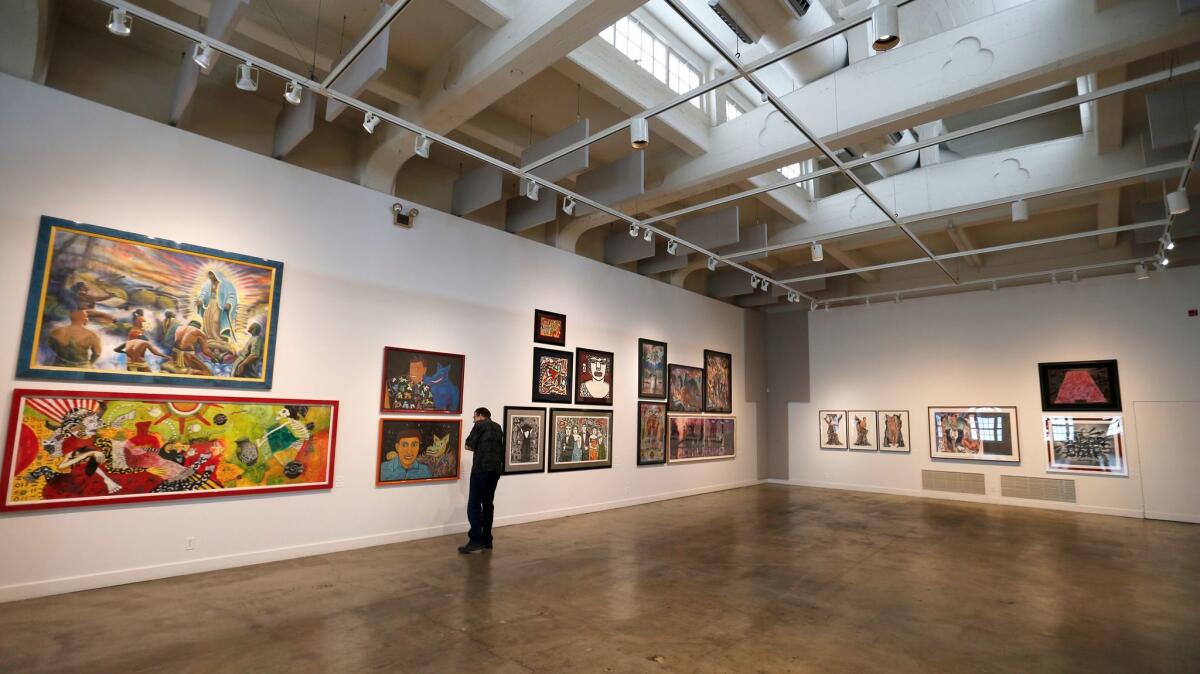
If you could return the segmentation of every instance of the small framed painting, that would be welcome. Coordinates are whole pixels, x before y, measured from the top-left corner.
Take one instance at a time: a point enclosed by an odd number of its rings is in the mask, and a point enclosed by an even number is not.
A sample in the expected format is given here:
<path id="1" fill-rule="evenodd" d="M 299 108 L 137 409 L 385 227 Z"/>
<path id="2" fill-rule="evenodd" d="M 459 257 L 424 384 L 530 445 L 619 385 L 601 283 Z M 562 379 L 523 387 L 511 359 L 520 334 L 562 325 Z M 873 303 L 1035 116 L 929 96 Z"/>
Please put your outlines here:
<path id="1" fill-rule="evenodd" d="M 613 365 L 614 355 L 610 352 L 584 348 L 577 348 L 576 353 L 576 365 L 577 371 L 575 393 L 575 405 L 613 405 Z"/>
<path id="2" fill-rule="evenodd" d="M 642 338 L 638 340 L 638 397 L 648 399 L 665 400 L 667 396 L 666 372 L 668 347 L 666 343 Z"/>
<path id="3" fill-rule="evenodd" d="M 875 411 L 860 411 L 852 410 L 847 412 L 847 420 L 849 424 L 847 437 L 849 450 L 873 451 L 878 449 L 878 442 L 877 415 Z"/>
<path id="4" fill-rule="evenodd" d="M 610 468 L 612 464 L 612 428 L 613 412 L 608 410 L 552 409 L 550 421 L 552 448 L 549 457 L 549 468 L 551 472 L 598 468 Z"/>
<path id="5" fill-rule="evenodd" d="M 569 351 L 561 351 L 535 347 L 533 354 L 532 402 L 570 403 L 572 399 L 573 363 L 573 353 Z"/>
<path id="6" fill-rule="evenodd" d="M 461 454 L 461 421 L 456 419 L 381 419 L 380 423 L 378 461 L 376 476 L 376 486 L 421 482 L 448 481 L 458 480 Z"/>
<path id="7" fill-rule="evenodd" d="M 1017 408 L 1013 406 L 975 406 L 971 407 L 929 407 L 930 450 L 932 458 L 996 461 L 1020 463 L 1017 421 Z"/>
<path id="8" fill-rule="evenodd" d="M 637 465 L 643 465 L 664 464 L 666 459 L 667 408 L 666 403 L 639 401 L 638 412 Z"/>
<path id="9" fill-rule="evenodd" d="M 546 440 L 545 432 L 547 412 L 545 408 L 504 407 L 504 424 L 506 443 L 504 474 L 539 473 L 544 471 Z"/>
<path id="10" fill-rule="evenodd" d="M 1043 411 L 1074 411 L 1117 412 L 1122 409 L 1116 360 L 1039 363 L 1039 377 Z"/>
<path id="11" fill-rule="evenodd" d="M 534 342 L 561 346 L 565 346 L 566 315 L 537 309 L 535 309 Z"/>
<path id="12" fill-rule="evenodd" d="M 1066 416 L 1044 416 L 1044 438 L 1046 443 L 1049 471 L 1127 476 L 1128 468 L 1125 456 L 1122 416 L 1082 415 Z"/>
<path id="13" fill-rule="evenodd" d="M 668 383 L 669 389 L 668 406 L 669 412 L 692 413 L 700 413 L 703 408 L 703 388 L 704 372 L 702 368 L 671 364 L 668 367 Z"/>
<path id="14" fill-rule="evenodd" d="M 462 414 L 462 391 L 465 367 L 465 355 L 392 347 L 385 347 L 381 410 L 384 413 Z"/>
<path id="15" fill-rule="evenodd" d="M 704 359 L 704 412 L 711 413 L 727 414 L 732 412 L 732 356 L 726 353 L 709 350 L 705 350 L 703 355 Z"/>
<path id="16" fill-rule="evenodd" d="M 820 449 L 848 449 L 846 425 L 846 411 L 819 410 Z"/>
<path id="17" fill-rule="evenodd" d="M 907 452 L 911 451 L 909 444 L 909 415 L 907 410 L 883 410 L 876 412 L 879 424 L 879 450 L 890 452 Z"/>

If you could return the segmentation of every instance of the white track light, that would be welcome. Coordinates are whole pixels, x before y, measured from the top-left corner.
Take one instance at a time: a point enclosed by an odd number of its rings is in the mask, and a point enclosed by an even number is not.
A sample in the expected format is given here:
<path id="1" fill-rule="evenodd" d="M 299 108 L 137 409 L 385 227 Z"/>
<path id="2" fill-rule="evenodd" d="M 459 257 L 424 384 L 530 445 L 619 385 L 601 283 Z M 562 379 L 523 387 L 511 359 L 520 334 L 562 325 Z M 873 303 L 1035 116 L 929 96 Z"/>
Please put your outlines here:
<path id="1" fill-rule="evenodd" d="M 644 240 L 647 242 L 652 242 L 654 238 L 654 232 L 647 227 L 644 234 Z"/>
<path id="2" fill-rule="evenodd" d="M 1158 264 L 1162 267 L 1165 267 L 1169 265 L 1170 261 L 1168 257 L 1165 252 L 1160 252 L 1157 257 Z"/>
<path id="3" fill-rule="evenodd" d="M 900 294 L 896 294 L 895 298 L 894 300 L 896 304 L 900 304 L 902 302 L 902 298 Z"/>
<path id="4" fill-rule="evenodd" d="M 669 240 L 666 247 L 666 252 L 670 255 L 675 255 L 677 252 L 677 242 L 673 240 Z"/>
<path id="5" fill-rule="evenodd" d="M 764 90 L 764 91 L 761 92 L 761 101 L 764 105 L 765 104 L 769 102 L 769 96 L 768 92 Z"/>
<path id="6" fill-rule="evenodd" d="M 206 43 L 197 43 L 193 50 L 193 60 L 202 70 L 207 71 L 212 67 L 215 54 L 211 46 Z"/>
<path id="7" fill-rule="evenodd" d="M 1023 200 L 1018 200 L 1013 202 L 1011 208 L 1011 218 L 1013 222 L 1023 222 L 1029 220 L 1029 211 L 1027 202 Z"/>
<path id="8" fill-rule="evenodd" d="M 813 300 L 810 305 L 810 311 L 816 311 L 818 307 L 818 304 L 816 300 Z"/>
<path id="9" fill-rule="evenodd" d="M 640 229 L 639 225 L 635 224 L 631 224 L 629 227 L 629 235 L 634 238 L 638 237 L 640 233 Z"/>
<path id="10" fill-rule="evenodd" d="M 865 300 L 865 305 L 868 309 L 871 305 L 871 302 L 870 297 L 866 297 Z"/>
<path id="11" fill-rule="evenodd" d="M 717 269 L 718 263 L 717 259 L 713 257 L 710 257 L 706 264 L 708 271 L 714 271 Z"/>
<path id="12" fill-rule="evenodd" d="M 631 119 L 630 128 L 630 138 L 631 146 L 636 149 L 642 149 L 648 145 L 649 139 L 647 118 L 638 116 Z"/>
<path id="13" fill-rule="evenodd" d="M 432 141 L 429 137 L 419 134 L 415 141 L 414 151 L 416 155 L 426 159 L 430 157 Z"/>
<path id="14" fill-rule="evenodd" d="M 1175 244 L 1168 233 L 1164 233 L 1164 234 L 1160 239 L 1160 243 L 1165 250 L 1169 251 L 1174 250 Z"/>
<path id="15" fill-rule="evenodd" d="M 1177 215 L 1185 213 L 1190 209 L 1189 199 L 1186 190 L 1182 188 L 1167 194 L 1167 203 L 1170 215 Z"/>
<path id="16" fill-rule="evenodd" d="M 827 301 L 824 306 L 824 309 L 827 313 L 830 309 L 830 305 Z"/>
<path id="17" fill-rule="evenodd" d="M 1137 263 L 1135 266 L 1135 272 L 1137 280 L 1144 280 L 1149 279 L 1150 275 L 1148 270 L 1146 264 L 1142 263 Z"/>
<path id="18" fill-rule="evenodd" d="M 993 291 L 997 291 L 998 289 L 998 285 L 996 281 L 992 281 L 991 286 L 991 290 Z"/>
<path id="19" fill-rule="evenodd" d="M 576 202 L 573 198 L 568 196 L 569 197 L 565 197 L 563 202 L 562 207 L 563 212 L 567 215 L 573 215 L 576 206 Z"/>
<path id="20" fill-rule="evenodd" d="M 362 124 L 365 131 L 370 134 L 373 134 L 375 129 L 381 121 L 380 117 L 369 111 L 364 113 L 364 120 Z"/>
<path id="21" fill-rule="evenodd" d="M 119 8 L 115 8 L 110 12 L 107 24 L 107 29 L 114 35 L 124 37 L 131 34 L 132 17 L 130 17 L 124 9 Z"/>
<path id="22" fill-rule="evenodd" d="M 875 37 L 871 47 L 876 51 L 880 52 L 889 50 L 900 44 L 900 30 L 897 6 L 889 0 L 885 0 L 876 7 L 872 15 L 872 21 Z"/>
<path id="23" fill-rule="evenodd" d="M 1056 273 L 1052 273 L 1051 278 L 1051 282 L 1054 286 L 1058 284 L 1058 279 Z"/>
<path id="24" fill-rule="evenodd" d="M 292 105 L 299 105 L 302 97 L 303 87 L 297 80 L 292 80 L 286 83 L 284 97 L 287 102 Z"/>
<path id="25" fill-rule="evenodd" d="M 532 201 L 538 201 L 540 190 L 540 184 L 528 178 L 520 178 L 520 190 L 522 194 Z"/>
<path id="26" fill-rule="evenodd" d="M 764 278 L 761 282 L 761 288 L 764 292 L 768 292 L 770 288 L 770 282 Z"/>
<path id="27" fill-rule="evenodd" d="M 823 247 L 821 243 L 812 243 L 812 259 L 815 263 L 823 260 Z"/>
<path id="28" fill-rule="evenodd" d="M 757 289 L 759 286 L 760 280 L 757 275 L 752 275 L 750 280 L 750 284 L 752 289 Z"/>
<path id="29" fill-rule="evenodd" d="M 1078 283 L 1079 281 L 1079 276 L 1077 271 L 1073 271 L 1072 273 L 1071 282 L 1074 283 Z"/>
<path id="30" fill-rule="evenodd" d="M 790 291 L 787 296 L 787 301 L 790 303 L 794 303 L 798 302 L 798 295 L 794 291 Z"/>
<path id="31" fill-rule="evenodd" d="M 259 84 L 259 70 L 248 61 L 237 66 L 237 77 L 235 83 L 236 87 L 240 90 L 251 92 L 257 91 Z"/>

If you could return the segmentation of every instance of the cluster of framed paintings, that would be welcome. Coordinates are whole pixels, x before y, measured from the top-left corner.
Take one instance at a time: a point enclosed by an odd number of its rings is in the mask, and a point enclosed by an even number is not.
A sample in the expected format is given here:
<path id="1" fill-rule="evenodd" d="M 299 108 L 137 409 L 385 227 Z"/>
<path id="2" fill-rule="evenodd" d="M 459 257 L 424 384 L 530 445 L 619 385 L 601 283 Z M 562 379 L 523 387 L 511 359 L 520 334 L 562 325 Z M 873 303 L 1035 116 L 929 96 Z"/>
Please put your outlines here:
<path id="1" fill-rule="evenodd" d="M 377 486 L 458 480 L 460 473 L 462 442 L 462 420 L 445 418 L 463 415 L 462 395 L 465 378 L 466 355 L 388 346 L 384 349 L 383 372 L 380 390 L 380 410 L 382 414 L 417 415 L 417 418 L 380 418 L 375 478 Z"/>
<path id="2" fill-rule="evenodd" d="M 820 410 L 819 414 L 820 444 L 821 449 L 847 449 L 865 451 L 910 452 L 910 430 L 907 410 Z"/>
<path id="3" fill-rule="evenodd" d="M 729 414 L 732 410 L 732 355 L 706 349 L 703 354 L 704 368 L 667 363 L 667 343 L 639 338 L 638 348 L 639 396 L 658 401 L 638 401 L 637 445 L 637 465 L 648 465 L 735 457 L 735 418 L 728 416 L 705 416 L 709 414 Z"/>

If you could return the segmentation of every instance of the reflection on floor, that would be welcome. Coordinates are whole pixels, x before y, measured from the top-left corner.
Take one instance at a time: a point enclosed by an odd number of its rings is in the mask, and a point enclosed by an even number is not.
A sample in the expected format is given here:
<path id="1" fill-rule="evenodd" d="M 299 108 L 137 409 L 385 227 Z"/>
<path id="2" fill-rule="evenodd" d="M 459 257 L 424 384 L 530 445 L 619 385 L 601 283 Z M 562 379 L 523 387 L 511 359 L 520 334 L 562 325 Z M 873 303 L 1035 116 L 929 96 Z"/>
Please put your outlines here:
<path id="1" fill-rule="evenodd" d="M 1200 671 L 1200 526 L 829 490 L 769 485 L 499 529 L 494 552 L 462 557 L 454 552 L 460 538 L 440 538 L 0 605 L 0 671 L 174 672 L 541 671 L 773 671 L 999 672 L 1004 671 Z"/>

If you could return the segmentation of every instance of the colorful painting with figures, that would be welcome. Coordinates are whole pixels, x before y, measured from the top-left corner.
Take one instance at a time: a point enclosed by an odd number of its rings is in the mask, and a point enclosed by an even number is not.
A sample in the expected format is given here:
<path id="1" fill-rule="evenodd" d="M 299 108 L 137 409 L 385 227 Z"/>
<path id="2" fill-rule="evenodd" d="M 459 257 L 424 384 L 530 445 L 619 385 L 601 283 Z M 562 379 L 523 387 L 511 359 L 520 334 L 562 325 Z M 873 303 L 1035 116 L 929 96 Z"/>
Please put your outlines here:
<path id="1" fill-rule="evenodd" d="M 277 262 L 42 216 L 17 368 L 19 377 L 270 389 L 278 307 L 283 265 Z"/>
<path id="2" fill-rule="evenodd" d="M 663 464 L 666 459 L 666 452 L 667 412 L 666 403 L 638 401 L 638 424 L 637 465 Z"/>
<path id="3" fill-rule="evenodd" d="M 1020 462 L 1018 434 L 1016 425 L 1017 411 L 1015 407 L 987 406 L 967 407 L 929 407 L 929 422 L 931 446 L 931 458 L 963 459 L 1014 462 Z"/>
<path id="4" fill-rule="evenodd" d="M 703 392 L 704 372 L 702 368 L 670 364 L 668 368 L 668 385 L 669 389 L 668 406 L 670 412 L 697 413 L 703 410 Z"/>
<path id="5" fill-rule="evenodd" d="M 708 413 L 719 413 L 726 414 L 732 412 L 732 356 L 727 353 L 704 350 L 704 411 Z"/>
<path id="6" fill-rule="evenodd" d="M 378 462 L 376 478 L 377 485 L 435 481 L 458 480 L 459 474 L 461 443 L 461 421 L 441 419 L 382 419 L 380 423 Z"/>
<path id="7" fill-rule="evenodd" d="M 666 342 L 660 342 L 643 338 L 638 340 L 638 374 L 639 388 L 638 397 L 661 400 L 667 397 L 666 371 L 667 363 L 667 346 Z"/>
<path id="8" fill-rule="evenodd" d="M 465 355 L 444 353 L 394 347 L 385 347 L 381 411 L 391 413 L 427 413 L 462 414 L 462 393 L 465 365 Z"/>
<path id="9" fill-rule="evenodd" d="M 550 420 L 552 446 L 549 457 L 549 471 L 558 471 L 612 467 L 612 411 L 602 411 L 559 409 L 552 409 Z"/>
<path id="10" fill-rule="evenodd" d="M 565 346 L 566 315 L 537 309 L 535 313 L 535 319 L 534 342 L 543 343 L 561 346 Z"/>
<path id="11" fill-rule="evenodd" d="M 532 402 L 553 402 L 570 403 L 572 399 L 573 363 L 574 353 L 567 351 L 560 351 L 535 347 L 533 355 L 533 377 Z"/>
<path id="12" fill-rule="evenodd" d="M 17 389 L 14 394 L 2 479 L 3 510 L 106 505 L 119 503 L 330 488 L 332 484 L 338 403 L 334 401 L 277 400 Z"/>
<path id="13" fill-rule="evenodd" d="M 837 410 L 820 410 L 818 414 L 819 440 L 820 449 L 848 449 L 848 443 L 846 423 L 847 416 L 845 411 Z"/>
<path id="14" fill-rule="evenodd" d="M 611 352 L 582 348 L 576 351 L 576 369 L 575 404 L 602 405 L 613 405 L 613 396 L 614 356 Z"/>
<path id="15" fill-rule="evenodd" d="M 882 410 L 877 412 L 879 427 L 879 451 L 898 452 L 909 452 L 911 448 L 909 444 L 909 416 L 907 410 Z"/>
<path id="16" fill-rule="evenodd" d="M 871 451 L 878 449 L 877 416 L 876 411 L 860 410 L 851 410 L 846 413 L 849 424 L 848 439 L 848 446 L 850 450 Z"/>
<path id="17" fill-rule="evenodd" d="M 545 432 L 547 411 L 543 408 L 504 407 L 504 427 L 505 433 L 505 455 L 504 474 L 539 472 L 544 471 L 546 440 Z"/>

